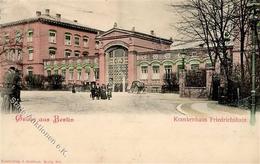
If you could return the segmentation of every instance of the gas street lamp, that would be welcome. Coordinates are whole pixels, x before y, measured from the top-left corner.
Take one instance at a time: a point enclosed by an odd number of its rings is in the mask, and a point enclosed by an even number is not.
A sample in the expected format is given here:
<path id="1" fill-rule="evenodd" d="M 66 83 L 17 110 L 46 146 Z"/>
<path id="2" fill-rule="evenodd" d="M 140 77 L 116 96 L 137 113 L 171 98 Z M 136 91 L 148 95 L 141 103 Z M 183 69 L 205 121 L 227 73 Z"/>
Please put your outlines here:
<path id="1" fill-rule="evenodd" d="M 258 16 L 260 12 L 259 13 L 260 5 L 259 0 L 251 0 L 248 5 L 247 7 L 249 8 L 250 12 L 250 18 L 249 16 L 251 31 L 252 50 L 252 57 L 251 61 L 252 65 L 252 80 L 251 101 L 250 121 L 251 125 L 254 125 L 256 120 L 255 116 L 256 110 L 256 87 L 255 82 L 256 84 L 256 44 L 257 38 L 255 37 L 259 37 L 257 35 L 257 24 L 259 20 Z"/>

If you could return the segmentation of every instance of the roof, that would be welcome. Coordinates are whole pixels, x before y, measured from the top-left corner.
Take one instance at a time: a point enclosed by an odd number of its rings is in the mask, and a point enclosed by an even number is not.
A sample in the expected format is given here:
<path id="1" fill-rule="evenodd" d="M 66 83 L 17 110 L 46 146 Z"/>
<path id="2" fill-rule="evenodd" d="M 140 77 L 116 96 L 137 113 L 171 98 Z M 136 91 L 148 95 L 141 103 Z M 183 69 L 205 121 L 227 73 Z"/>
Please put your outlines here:
<path id="1" fill-rule="evenodd" d="M 105 36 L 113 32 L 120 32 L 125 34 L 123 35 L 121 36 L 127 37 L 131 36 L 139 38 L 153 41 L 166 44 L 170 45 L 174 42 L 170 39 L 167 39 L 148 34 L 135 31 L 132 31 L 119 28 L 115 27 L 111 29 L 103 33 L 102 33 L 95 38 L 102 40 L 103 39 L 108 39 Z M 109 37 L 109 39 L 111 38 L 113 37 Z"/>
<path id="2" fill-rule="evenodd" d="M 82 31 L 85 31 L 93 33 L 102 33 L 103 31 L 93 28 L 87 26 L 64 18 L 60 18 L 59 20 L 54 16 L 50 15 L 42 14 L 40 16 L 29 18 L 21 20 L 11 22 L 2 24 L 0 24 L 0 27 L 4 27 L 13 26 L 21 24 L 24 24 L 36 22 L 41 22 L 47 24 L 59 26 L 63 27 L 70 28 Z"/>

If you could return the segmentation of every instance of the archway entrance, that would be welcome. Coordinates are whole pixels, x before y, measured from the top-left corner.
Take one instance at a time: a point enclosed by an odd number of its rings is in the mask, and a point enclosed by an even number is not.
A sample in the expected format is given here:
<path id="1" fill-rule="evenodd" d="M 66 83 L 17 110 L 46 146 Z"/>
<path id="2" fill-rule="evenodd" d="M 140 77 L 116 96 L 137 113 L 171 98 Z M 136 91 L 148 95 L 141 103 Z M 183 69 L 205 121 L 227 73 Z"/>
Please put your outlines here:
<path id="1" fill-rule="evenodd" d="M 113 46 L 106 50 L 106 69 L 107 67 L 106 78 L 107 82 L 109 82 L 109 81 L 113 83 L 113 90 L 116 92 L 123 92 L 125 91 L 127 87 L 128 71 L 128 51 L 125 47 L 119 46 Z"/>

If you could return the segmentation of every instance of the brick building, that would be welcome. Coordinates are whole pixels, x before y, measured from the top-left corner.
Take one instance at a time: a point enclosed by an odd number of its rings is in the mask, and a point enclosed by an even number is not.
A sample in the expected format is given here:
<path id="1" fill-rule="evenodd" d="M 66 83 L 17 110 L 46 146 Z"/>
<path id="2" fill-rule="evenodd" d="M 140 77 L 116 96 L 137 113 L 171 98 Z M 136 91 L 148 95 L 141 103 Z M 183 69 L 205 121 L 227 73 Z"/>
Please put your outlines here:
<path id="1" fill-rule="evenodd" d="M 130 87 L 131 83 L 136 80 L 142 81 L 148 86 L 149 90 L 154 90 L 158 91 L 163 82 L 163 77 L 166 71 L 178 72 L 180 66 L 182 62 L 181 50 L 170 50 L 170 47 L 173 42 L 172 39 L 167 39 L 161 38 L 155 35 L 154 31 L 148 34 L 137 32 L 134 27 L 131 30 L 119 29 L 115 23 L 113 28 L 107 31 L 103 31 L 79 24 L 76 20 L 72 21 L 62 18 L 61 14 L 51 15 L 49 9 L 46 9 L 44 14 L 37 10 L 35 17 L 0 25 L 1 43 L 2 48 L 5 49 L 4 45 L 14 38 L 16 43 L 18 42 L 23 46 L 15 46 L 1 55 L 0 66 L 0 82 L 3 82 L 3 75 L 10 66 L 14 66 L 22 72 L 23 76 L 27 75 L 36 74 L 44 75 L 59 74 L 64 75 L 66 84 L 76 83 L 80 84 L 94 81 L 101 84 L 105 84 L 112 80 L 115 85 L 121 85 L 123 91 Z M 206 52 L 202 47 L 197 49 L 187 49 L 187 53 L 185 59 L 186 68 L 191 69 L 205 68 L 210 66 L 210 61 L 207 57 Z"/>

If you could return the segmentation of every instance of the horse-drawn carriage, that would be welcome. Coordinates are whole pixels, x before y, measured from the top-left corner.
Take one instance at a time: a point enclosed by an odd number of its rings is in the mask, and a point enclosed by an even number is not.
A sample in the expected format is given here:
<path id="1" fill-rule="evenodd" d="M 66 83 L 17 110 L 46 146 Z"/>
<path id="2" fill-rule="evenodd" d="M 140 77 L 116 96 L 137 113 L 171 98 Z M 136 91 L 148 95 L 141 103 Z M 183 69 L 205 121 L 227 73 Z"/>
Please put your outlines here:
<path id="1" fill-rule="evenodd" d="M 131 93 L 138 93 L 136 94 L 140 93 L 143 93 L 145 90 L 145 84 L 143 82 L 137 81 L 133 81 L 131 87 L 129 91 Z"/>

